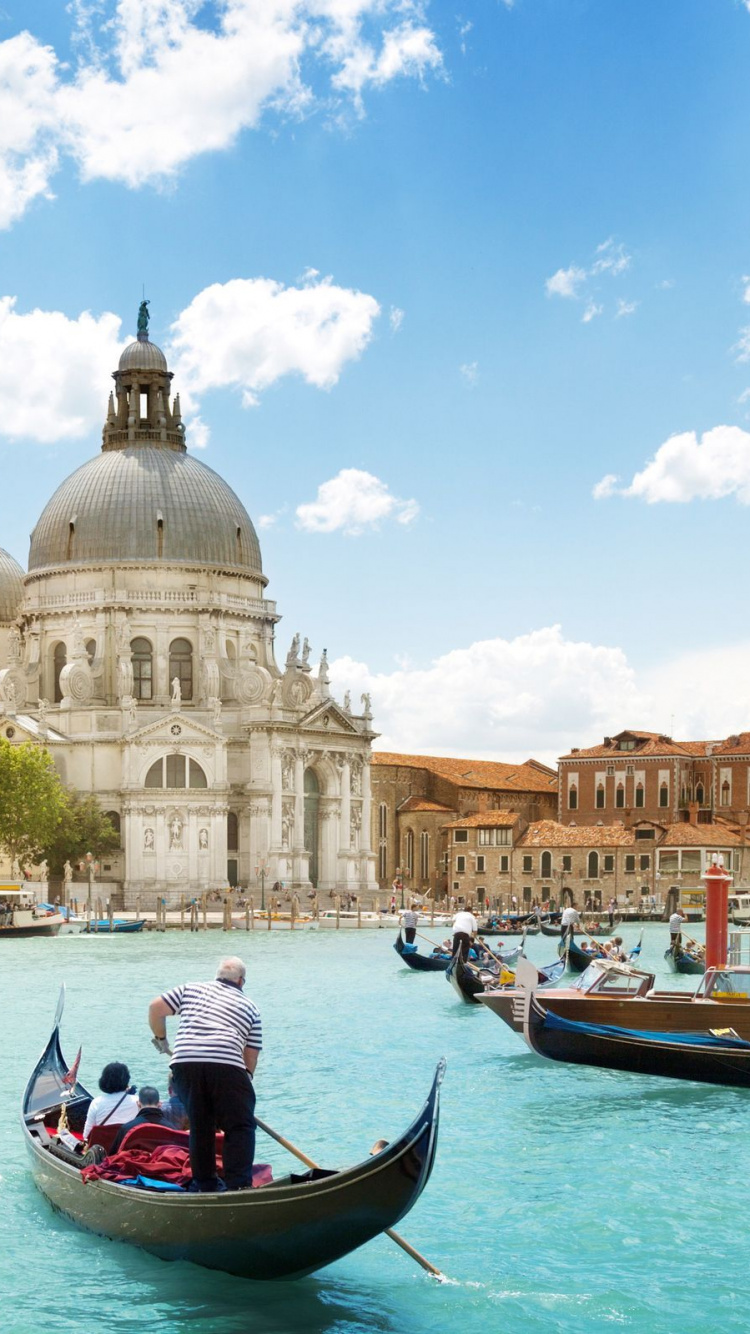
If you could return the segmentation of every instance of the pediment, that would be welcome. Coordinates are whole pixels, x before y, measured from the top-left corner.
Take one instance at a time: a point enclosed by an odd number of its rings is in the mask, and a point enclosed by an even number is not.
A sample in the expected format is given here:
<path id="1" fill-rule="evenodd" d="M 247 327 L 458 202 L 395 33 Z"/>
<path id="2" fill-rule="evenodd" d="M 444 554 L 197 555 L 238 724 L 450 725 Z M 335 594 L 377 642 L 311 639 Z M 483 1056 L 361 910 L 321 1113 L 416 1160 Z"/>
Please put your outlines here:
<path id="1" fill-rule="evenodd" d="M 30 740 L 51 744 L 63 742 L 67 742 L 68 738 L 48 725 L 43 726 L 33 717 L 20 713 L 9 715 L 4 712 L 2 702 L 0 702 L 0 736 L 15 743 Z"/>
<path id="2" fill-rule="evenodd" d="M 322 734 L 330 734 L 343 733 L 347 735 L 361 736 L 362 734 L 355 724 L 351 716 L 346 713 L 343 708 L 331 700 L 326 700 L 316 706 L 306 715 L 299 720 L 298 725 L 302 729 Z"/>
<path id="3" fill-rule="evenodd" d="M 182 744 L 189 744 L 191 740 L 197 740 L 204 744 L 208 742 L 215 744 L 219 742 L 225 744 L 225 735 L 184 713 L 171 713 L 162 716 L 128 734 L 126 741 L 131 744 L 141 745 L 145 743 Z"/>

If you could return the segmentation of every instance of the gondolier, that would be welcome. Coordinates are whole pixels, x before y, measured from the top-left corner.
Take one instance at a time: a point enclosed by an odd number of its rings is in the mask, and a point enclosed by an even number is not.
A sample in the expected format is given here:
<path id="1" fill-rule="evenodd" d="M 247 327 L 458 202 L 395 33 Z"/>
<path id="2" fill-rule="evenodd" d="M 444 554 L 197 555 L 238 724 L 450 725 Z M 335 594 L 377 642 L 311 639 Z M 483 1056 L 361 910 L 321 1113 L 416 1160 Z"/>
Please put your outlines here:
<path id="1" fill-rule="evenodd" d="M 580 925 L 580 915 L 577 909 L 571 903 L 562 911 L 561 922 L 561 939 L 564 939 L 569 932 L 572 935 L 576 927 Z"/>
<path id="2" fill-rule="evenodd" d="M 681 945 L 681 930 L 683 923 L 686 919 L 686 915 L 681 908 L 677 907 L 674 912 L 670 915 L 669 921 L 670 941 L 670 948 L 675 949 Z"/>
<path id="3" fill-rule="evenodd" d="M 154 1045 L 169 1054 L 166 1032 L 166 1019 L 173 1014 L 181 1017 L 171 1062 L 176 1090 L 188 1113 L 190 1125 L 190 1157 L 194 1191 L 207 1192 L 242 1189 L 251 1185 L 255 1145 L 254 1092 L 252 1079 L 262 1046 L 261 1022 L 258 1008 L 243 993 L 246 971 L 243 961 L 235 956 L 221 960 L 215 981 L 178 986 L 156 998 L 149 1007 L 149 1023 L 154 1036 Z M 215 1151 L 215 1128 L 224 1130 L 224 1182 L 217 1177 Z"/>
<path id="4" fill-rule="evenodd" d="M 478 933 L 478 924 L 474 914 L 467 910 L 460 910 L 454 917 L 452 929 L 452 935 L 453 953 L 460 951 L 463 961 L 467 958 L 473 937 Z"/>
<path id="5" fill-rule="evenodd" d="M 401 923 L 403 927 L 405 940 L 407 944 L 413 944 L 416 936 L 416 929 L 418 924 L 419 918 L 415 903 L 411 902 L 408 909 L 402 911 L 401 916 Z"/>

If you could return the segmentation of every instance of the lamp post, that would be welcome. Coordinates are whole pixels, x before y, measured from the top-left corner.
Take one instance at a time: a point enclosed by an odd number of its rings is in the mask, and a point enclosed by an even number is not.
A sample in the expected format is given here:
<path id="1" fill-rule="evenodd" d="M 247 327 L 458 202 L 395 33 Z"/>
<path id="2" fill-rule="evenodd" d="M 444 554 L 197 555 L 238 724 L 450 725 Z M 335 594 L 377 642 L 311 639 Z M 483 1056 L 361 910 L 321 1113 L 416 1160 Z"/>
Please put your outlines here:
<path id="1" fill-rule="evenodd" d="M 255 868 L 256 880 L 260 877 L 261 887 L 261 911 L 265 911 L 265 879 L 267 868 L 265 861 L 261 861 Z"/>

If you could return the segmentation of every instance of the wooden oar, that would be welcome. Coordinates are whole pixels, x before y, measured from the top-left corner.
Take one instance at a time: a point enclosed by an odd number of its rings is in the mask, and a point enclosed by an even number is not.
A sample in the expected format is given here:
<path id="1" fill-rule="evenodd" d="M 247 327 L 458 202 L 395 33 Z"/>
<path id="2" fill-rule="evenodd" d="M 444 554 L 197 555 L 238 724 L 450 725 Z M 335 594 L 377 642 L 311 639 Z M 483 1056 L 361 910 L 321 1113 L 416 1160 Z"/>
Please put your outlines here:
<path id="1" fill-rule="evenodd" d="M 254 1119 L 258 1127 L 293 1155 L 310 1168 L 316 1169 L 320 1166 L 288 1140 L 255 1115 Z M 402 1237 L 392 1229 L 385 1229 L 385 1234 L 430 1274 L 441 1279 L 445 1278 L 444 1274 L 434 1266 Z"/>

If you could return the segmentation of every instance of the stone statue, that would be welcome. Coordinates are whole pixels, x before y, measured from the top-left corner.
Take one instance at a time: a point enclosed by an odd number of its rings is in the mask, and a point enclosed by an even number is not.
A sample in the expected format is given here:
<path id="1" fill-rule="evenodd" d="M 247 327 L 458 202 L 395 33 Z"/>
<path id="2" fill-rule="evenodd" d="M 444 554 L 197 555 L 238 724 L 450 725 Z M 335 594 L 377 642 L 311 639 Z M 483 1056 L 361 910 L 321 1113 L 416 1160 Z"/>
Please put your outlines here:
<path id="1" fill-rule="evenodd" d="M 63 878 L 66 885 L 70 884 L 73 879 L 73 870 L 70 862 L 66 860 L 64 864 L 63 874 Z"/>
<path id="2" fill-rule="evenodd" d="M 150 828 L 146 828 L 144 832 L 144 850 L 154 850 L 154 831 Z"/>
<path id="3" fill-rule="evenodd" d="M 172 689 L 172 693 L 171 697 L 173 705 L 178 706 L 181 704 L 181 688 L 179 676 L 175 676 L 172 680 L 171 685 Z"/>
<path id="4" fill-rule="evenodd" d="M 73 628 L 73 658 L 78 657 L 87 656 L 83 631 L 79 620 L 76 618 Z"/>
<path id="5" fill-rule="evenodd" d="M 204 630 L 204 651 L 208 654 L 213 654 L 215 651 L 215 630 L 211 625 L 207 625 Z"/>
<path id="6" fill-rule="evenodd" d="M 369 693 L 363 693 L 361 697 L 361 701 L 363 708 L 363 715 L 366 717 L 371 717 L 371 697 Z"/>
<path id="7" fill-rule="evenodd" d="M 38 702 L 38 720 L 41 727 L 46 726 L 48 713 L 50 705 L 48 701 L 44 698 L 40 698 Z"/>
<path id="8" fill-rule="evenodd" d="M 129 730 L 133 731 L 137 729 L 137 702 L 135 697 L 131 696 L 127 708 L 127 722 Z"/>
<path id="9" fill-rule="evenodd" d="M 220 698 L 216 696 L 211 696 L 208 701 L 210 709 L 211 707 L 214 725 L 218 727 L 221 720 L 222 706 L 222 702 Z"/>
<path id="10" fill-rule="evenodd" d="M 329 674 L 329 666 L 327 656 L 327 649 L 324 648 L 320 661 L 318 673 L 318 679 L 321 684 L 328 684 L 330 679 Z"/>
<path id="11" fill-rule="evenodd" d="M 130 646 L 130 632 L 127 620 L 122 620 L 117 627 L 116 643 L 118 652 L 125 652 L 129 650 Z"/>
<path id="12" fill-rule="evenodd" d="M 199 832 L 199 848 L 203 850 L 208 849 L 208 832 L 206 828 L 201 828 Z"/>
<path id="13" fill-rule="evenodd" d="M 170 831 L 170 850 L 182 849 L 182 823 L 176 815 L 170 823 L 169 829 Z"/>
<path id="14" fill-rule="evenodd" d="M 311 650 L 308 638 L 305 637 L 302 650 L 302 661 L 303 665 L 307 664 L 310 654 Z"/>
<path id="15" fill-rule="evenodd" d="M 351 692 L 346 690 L 344 697 L 343 706 L 344 712 L 351 713 Z"/>
<path id="16" fill-rule="evenodd" d="M 137 325 L 137 332 L 139 336 L 144 334 L 148 339 L 149 311 L 149 301 L 144 299 L 140 304 L 138 312 Z"/>
<path id="17" fill-rule="evenodd" d="M 42 882 L 46 882 L 48 878 L 48 863 L 45 858 L 39 865 L 39 880 Z"/>
<path id="18" fill-rule="evenodd" d="M 18 629 L 13 625 L 8 632 L 7 651 L 7 655 L 8 663 L 19 663 L 21 656 L 21 638 Z"/>
<path id="19" fill-rule="evenodd" d="M 300 637 L 299 633 L 294 635 L 286 660 L 287 667 L 293 667 L 297 665 L 299 659 Z"/>
<path id="20" fill-rule="evenodd" d="M 10 706 L 15 706 L 16 700 L 16 690 L 15 683 L 9 676 L 4 683 L 4 690 L 6 702 Z"/>

